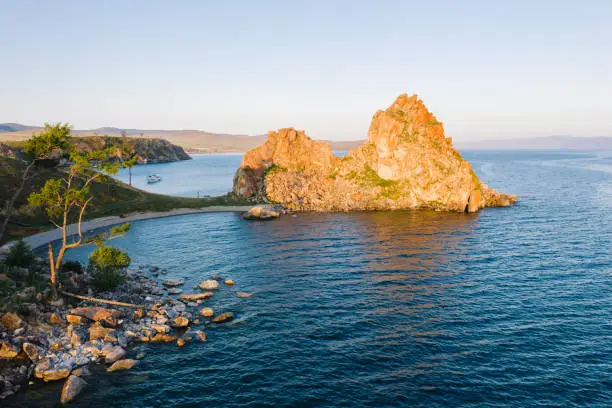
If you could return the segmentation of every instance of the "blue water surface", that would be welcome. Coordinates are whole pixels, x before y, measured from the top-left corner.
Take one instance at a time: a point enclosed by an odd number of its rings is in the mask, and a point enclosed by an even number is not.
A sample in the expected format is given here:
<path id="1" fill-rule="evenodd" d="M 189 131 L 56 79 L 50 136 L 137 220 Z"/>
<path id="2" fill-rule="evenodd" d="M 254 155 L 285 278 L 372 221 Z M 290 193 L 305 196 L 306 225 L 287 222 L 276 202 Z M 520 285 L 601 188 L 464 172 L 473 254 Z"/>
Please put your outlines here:
<path id="1" fill-rule="evenodd" d="M 421 211 L 336 214 L 300 214 L 269 222 L 245 222 L 235 213 L 202 214 L 136 222 L 128 236 L 112 243 L 128 250 L 135 264 L 154 264 L 169 270 L 169 277 L 185 279 L 187 289 L 214 274 L 235 280 L 236 287 L 224 287 L 207 303 L 218 312 L 233 311 L 238 318 L 229 324 L 203 328 L 209 337 L 206 343 L 192 342 L 180 350 L 173 345 L 138 346 L 148 355 L 132 371 L 108 374 L 97 368 L 85 393 L 71 405 L 75 407 L 399 407 L 612 407 L 612 152 L 583 153 L 557 152 L 463 152 L 480 178 L 494 188 L 521 196 L 512 208 L 487 209 L 477 214 L 452 214 Z M 16 399 L 20 406 L 51 406 L 56 402 L 61 384 L 37 388 L 46 397 L 40 400 Z M 72 259 L 86 260 L 88 248 L 70 252 Z M 232 292 L 240 290 L 254 293 L 250 299 L 238 299 Z M 234 157 L 213 159 L 232 161 Z"/>

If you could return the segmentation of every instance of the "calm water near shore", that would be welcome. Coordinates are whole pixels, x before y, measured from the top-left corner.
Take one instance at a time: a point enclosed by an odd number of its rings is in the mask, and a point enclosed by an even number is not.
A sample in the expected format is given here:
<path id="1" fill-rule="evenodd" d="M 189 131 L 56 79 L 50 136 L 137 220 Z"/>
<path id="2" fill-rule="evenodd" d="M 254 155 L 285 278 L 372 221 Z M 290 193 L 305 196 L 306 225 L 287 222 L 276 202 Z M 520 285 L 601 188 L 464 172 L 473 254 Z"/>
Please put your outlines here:
<path id="1" fill-rule="evenodd" d="M 127 237 L 112 242 L 128 250 L 134 264 L 152 264 L 169 269 L 168 277 L 186 279 L 185 290 L 214 274 L 235 280 L 236 287 L 222 287 L 208 303 L 216 312 L 233 311 L 238 318 L 229 324 L 206 328 L 207 343 L 192 342 L 180 350 L 174 345 L 137 346 L 132 355 L 141 350 L 148 356 L 129 372 L 107 374 L 98 367 L 86 392 L 70 405 L 77 407 L 221 406 L 236 407 L 357 407 L 361 406 L 476 407 L 610 407 L 612 401 L 612 152 L 582 153 L 538 152 L 463 152 L 481 179 L 496 189 L 521 196 L 516 207 L 486 210 L 474 215 L 425 212 L 392 212 L 337 214 L 300 214 L 269 222 L 245 222 L 235 213 L 201 214 L 136 222 Z M 149 172 L 160 172 L 165 181 L 149 187 L 153 191 L 184 195 L 228 192 L 240 155 L 208 155 L 191 161 L 135 168 L 140 180 Z M 23 393 L 5 402 L 9 406 L 54 406 L 62 386 L 58 384 L 31 386 L 30 397 Z M 71 252 L 69 258 L 85 260 L 90 247 Z M 240 299 L 232 294 L 236 291 L 253 292 L 251 299 Z"/>

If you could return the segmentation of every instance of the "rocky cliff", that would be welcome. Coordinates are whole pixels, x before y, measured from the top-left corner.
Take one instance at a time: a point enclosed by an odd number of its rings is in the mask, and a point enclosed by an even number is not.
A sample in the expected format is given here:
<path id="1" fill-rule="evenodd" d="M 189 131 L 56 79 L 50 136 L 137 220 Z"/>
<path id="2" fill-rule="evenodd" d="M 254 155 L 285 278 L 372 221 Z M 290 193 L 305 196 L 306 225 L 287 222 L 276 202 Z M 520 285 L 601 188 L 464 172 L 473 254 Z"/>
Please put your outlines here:
<path id="1" fill-rule="evenodd" d="M 108 146 L 112 146 L 115 150 L 115 155 L 119 158 L 127 159 L 135 152 L 138 156 L 138 164 L 171 162 L 183 160 L 189 160 L 191 157 L 184 151 L 182 147 L 175 145 L 166 140 L 161 139 L 136 138 L 100 136 L 93 136 L 89 137 L 79 137 L 74 139 L 79 149 L 86 150 L 101 148 Z"/>
<path id="2" fill-rule="evenodd" d="M 316 211 L 378 210 L 427 208 L 437 210 L 474 212 L 486 206 L 507 206 L 514 203 L 516 197 L 498 193 L 481 182 L 469 165 L 452 146 L 452 140 L 444 135 L 444 127 L 416 96 L 401 95 L 388 109 L 376 113 L 372 120 L 366 142 L 342 158 L 336 157 L 327 143 L 313 141 L 305 133 L 291 128 L 269 133 L 266 143 L 246 153 L 234 179 L 234 192 L 239 195 L 279 203 L 293 210 Z"/>
<path id="3" fill-rule="evenodd" d="M 92 136 L 90 137 L 76 137 L 73 139 L 78 149 L 85 151 L 89 151 L 112 146 L 114 150 L 117 159 L 127 159 L 135 153 L 138 157 L 137 164 L 172 162 L 191 159 L 191 157 L 184 151 L 182 147 L 175 145 L 163 139 L 135 138 L 103 136 Z M 24 142 L 13 142 L 12 145 L 8 145 L 0 143 L 0 157 L 7 157 L 25 160 L 26 156 L 23 152 L 22 146 Z"/>

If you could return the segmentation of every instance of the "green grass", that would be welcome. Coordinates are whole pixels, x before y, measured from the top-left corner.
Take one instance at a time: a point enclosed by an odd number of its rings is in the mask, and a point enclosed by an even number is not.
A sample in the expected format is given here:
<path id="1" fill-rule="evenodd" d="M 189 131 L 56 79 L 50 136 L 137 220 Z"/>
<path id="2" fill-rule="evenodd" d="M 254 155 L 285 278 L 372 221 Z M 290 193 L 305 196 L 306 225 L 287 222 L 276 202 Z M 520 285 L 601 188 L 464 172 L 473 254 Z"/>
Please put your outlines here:
<path id="1" fill-rule="evenodd" d="M 85 214 L 86 219 L 144 211 L 167 211 L 178 208 L 198 208 L 214 206 L 249 205 L 248 201 L 232 194 L 209 198 L 194 198 L 176 197 L 150 193 L 135 188 L 116 180 L 108 178 L 106 180 L 96 181 L 91 184 L 91 192 L 94 197 Z M 9 224 L 7 233 L 4 240 L 7 241 L 53 228 L 43 210 L 37 208 L 33 208 L 27 204 L 27 197 L 33 192 L 37 192 L 49 178 L 58 178 L 64 176 L 64 170 L 57 168 L 48 168 L 36 167 L 33 171 L 22 193 L 16 203 L 16 211 Z M 0 157 L 0 205 L 4 205 L 12 195 L 20 180 L 25 164 L 17 160 Z"/>

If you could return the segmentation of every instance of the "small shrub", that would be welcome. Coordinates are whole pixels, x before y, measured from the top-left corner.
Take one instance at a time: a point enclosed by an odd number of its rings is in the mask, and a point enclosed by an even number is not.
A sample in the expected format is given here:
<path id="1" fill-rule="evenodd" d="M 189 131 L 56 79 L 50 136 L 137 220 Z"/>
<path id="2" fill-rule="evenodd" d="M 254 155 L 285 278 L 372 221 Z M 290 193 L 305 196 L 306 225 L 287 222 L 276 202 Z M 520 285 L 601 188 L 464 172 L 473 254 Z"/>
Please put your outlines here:
<path id="1" fill-rule="evenodd" d="M 93 251 L 89 258 L 90 281 L 94 288 L 100 291 L 111 290 L 116 288 L 126 280 L 125 268 L 130 264 L 131 260 L 127 253 L 118 248 L 102 246 Z"/>
<path id="2" fill-rule="evenodd" d="M 22 240 L 18 240 L 10 249 L 4 264 L 14 267 L 27 268 L 33 265 L 35 261 L 35 257 L 31 249 L 31 247 Z"/>

